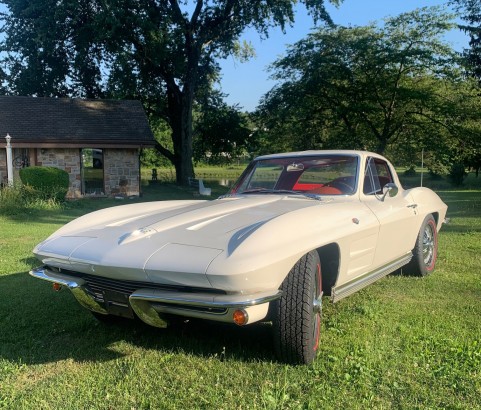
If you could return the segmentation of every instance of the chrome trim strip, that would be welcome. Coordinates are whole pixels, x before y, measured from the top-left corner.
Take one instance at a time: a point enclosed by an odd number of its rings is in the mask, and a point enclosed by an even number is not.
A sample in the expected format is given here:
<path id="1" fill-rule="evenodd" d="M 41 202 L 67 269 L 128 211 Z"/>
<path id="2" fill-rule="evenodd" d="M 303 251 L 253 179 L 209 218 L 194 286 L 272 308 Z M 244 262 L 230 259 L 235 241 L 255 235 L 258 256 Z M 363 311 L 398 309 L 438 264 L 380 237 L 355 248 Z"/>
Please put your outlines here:
<path id="1" fill-rule="evenodd" d="M 146 323 L 153 326 L 163 328 L 167 327 L 167 321 L 162 317 L 162 313 L 168 313 L 183 316 L 200 318 L 228 322 L 232 323 L 232 312 L 236 309 L 253 307 L 268 303 L 281 297 L 282 291 L 278 290 L 247 295 L 220 295 L 208 293 L 201 293 L 166 291 L 155 289 L 139 289 L 130 294 L 129 301 L 131 306 L 137 316 Z M 44 266 L 28 272 L 32 277 L 59 284 L 68 288 L 82 306 L 92 311 L 104 314 L 108 314 L 107 310 L 86 290 L 86 280 L 55 272 Z"/>
<path id="2" fill-rule="evenodd" d="M 146 289 L 140 289 L 132 294 L 129 299 L 131 303 L 135 300 L 144 300 L 153 303 L 163 303 L 171 305 L 176 305 L 189 306 L 203 308 L 242 308 L 270 302 L 281 297 L 283 291 L 277 290 L 274 292 L 265 292 L 248 295 L 217 295 L 197 293 L 163 291 Z"/>
<path id="3" fill-rule="evenodd" d="M 85 281 L 79 278 L 75 278 L 67 275 L 56 273 L 44 267 L 40 267 L 28 272 L 32 277 L 59 284 L 68 288 L 80 304 L 84 307 L 92 311 L 103 314 L 108 314 L 107 310 L 88 294 L 85 288 Z"/>
<path id="4" fill-rule="evenodd" d="M 412 252 L 409 252 L 408 254 L 384 266 L 366 274 L 361 277 L 340 286 L 333 287 L 331 293 L 331 298 L 334 303 L 352 294 L 373 283 L 379 279 L 395 271 L 410 262 L 412 258 Z"/>
<path id="5" fill-rule="evenodd" d="M 166 327 L 167 323 L 162 316 L 163 313 L 195 318 L 207 319 L 224 322 L 232 323 L 232 314 L 235 309 L 253 307 L 270 302 L 281 297 L 283 291 L 277 290 L 273 293 L 267 292 L 251 295 L 217 295 L 197 293 L 175 292 L 163 291 L 147 289 L 140 289 L 129 297 L 130 305 L 139 318 L 146 323 L 152 326 L 159 327 Z M 213 311 L 207 311 L 210 307 Z"/>

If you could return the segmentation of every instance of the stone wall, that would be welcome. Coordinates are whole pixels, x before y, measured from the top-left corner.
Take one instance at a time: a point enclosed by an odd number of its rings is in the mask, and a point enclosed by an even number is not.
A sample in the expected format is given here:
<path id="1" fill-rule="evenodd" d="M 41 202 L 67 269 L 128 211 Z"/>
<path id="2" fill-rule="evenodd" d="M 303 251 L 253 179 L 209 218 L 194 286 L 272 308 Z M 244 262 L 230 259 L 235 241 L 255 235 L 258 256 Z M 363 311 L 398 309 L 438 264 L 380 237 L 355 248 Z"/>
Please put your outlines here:
<path id="1" fill-rule="evenodd" d="M 67 194 L 67 198 L 78 198 L 82 196 L 81 191 L 81 175 L 80 154 L 80 150 L 77 148 L 69 149 L 71 148 L 58 148 L 54 149 L 37 149 L 36 165 L 41 166 L 47 166 L 59 168 L 65 170 L 69 175 L 69 190 Z"/>
<path id="2" fill-rule="evenodd" d="M 128 196 L 139 195 L 140 189 L 139 182 L 140 178 L 139 171 L 139 154 L 137 149 L 103 149 L 104 161 L 104 174 L 105 194 L 109 196 L 118 196 L 116 195 Z"/>
<path id="3" fill-rule="evenodd" d="M 104 178 L 104 194 L 108 196 L 136 196 L 140 194 L 139 154 L 137 149 L 103 149 Z M 30 165 L 57 167 L 64 170 L 69 174 L 69 190 L 67 194 L 67 198 L 77 198 L 82 197 L 82 187 L 81 166 L 80 149 L 76 148 L 52 148 L 48 149 L 30 149 L 31 155 Z M 6 159 L 6 154 L 5 150 L 0 150 L 0 183 L 5 182 L 7 178 Z M 15 176 L 19 175 L 16 171 Z"/>
<path id="4" fill-rule="evenodd" d="M 139 157 L 137 149 L 103 149 L 104 179 L 104 194 L 108 196 L 115 196 L 119 195 L 128 196 L 139 195 L 140 190 L 139 181 Z M 70 198 L 77 198 L 82 196 L 80 153 L 80 149 L 44 149 L 37 152 L 37 165 L 46 166 L 52 166 L 66 170 L 69 174 L 70 184 L 69 191 L 67 195 Z"/>

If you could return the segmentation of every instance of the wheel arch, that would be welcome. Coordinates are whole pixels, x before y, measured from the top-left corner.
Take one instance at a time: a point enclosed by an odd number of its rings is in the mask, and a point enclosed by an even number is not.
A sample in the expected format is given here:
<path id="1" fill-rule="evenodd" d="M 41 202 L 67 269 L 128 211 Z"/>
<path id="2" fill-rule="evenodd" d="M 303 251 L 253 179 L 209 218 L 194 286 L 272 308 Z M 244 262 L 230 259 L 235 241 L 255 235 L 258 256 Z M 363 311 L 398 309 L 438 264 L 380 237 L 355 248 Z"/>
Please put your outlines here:
<path id="1" fill-rule="evenodd" d="M 336 284 L 338 277 L 339 273 L 340 259 L 340 251 L 338 243 L 330 243 L 316 249 L 319 256 L 321 262 L 322 276 L 322 289 L 325 295 L 330 296 L 332 287 Z"/>
<path id="2" fill-rule="evenodd" d="M 427 211 L 423 213 L 422 212 L 423 216 L 421 219 L 421 223 L 419 227 L 420 229 L 426 217 L 428 217 L 430 214 L 433 217 L 438 231 L 439 231 L 443 221 L 440 221 L 440 213 L 437 211 L 429 211 L 430 210 Z"/>

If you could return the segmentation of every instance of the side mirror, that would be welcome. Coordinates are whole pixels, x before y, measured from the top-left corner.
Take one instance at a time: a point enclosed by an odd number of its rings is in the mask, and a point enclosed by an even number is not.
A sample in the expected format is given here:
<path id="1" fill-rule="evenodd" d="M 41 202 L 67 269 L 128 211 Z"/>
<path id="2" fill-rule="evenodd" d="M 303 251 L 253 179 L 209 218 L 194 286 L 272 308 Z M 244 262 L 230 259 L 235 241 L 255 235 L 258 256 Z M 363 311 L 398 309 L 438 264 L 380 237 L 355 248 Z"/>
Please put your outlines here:
<path id="1" fill-rule="evenodd" d="M 399 189 L 396 184 L 392 183 L 387 183 L 383 188 L 383 193 L 382 200 L 383 202 L 388 194 L 390 196 L 388 197 L 393 197 L 397 195 L 399 190 Z"/>

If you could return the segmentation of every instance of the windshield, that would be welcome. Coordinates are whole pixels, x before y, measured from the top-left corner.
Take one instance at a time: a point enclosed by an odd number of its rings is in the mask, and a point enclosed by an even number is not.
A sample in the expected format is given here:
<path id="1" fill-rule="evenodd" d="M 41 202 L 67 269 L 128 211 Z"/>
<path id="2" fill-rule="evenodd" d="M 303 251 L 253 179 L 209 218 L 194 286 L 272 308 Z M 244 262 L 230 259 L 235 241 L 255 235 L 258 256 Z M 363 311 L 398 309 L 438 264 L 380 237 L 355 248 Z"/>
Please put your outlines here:
<path id="1" fill-rule="evenodd" d="M 329 195 L 352 195 L 356 190 L 358 163 L 358 157 L 354 155 L 316 155 L 312 156 L 279 157 L 267 159 L 256 160 L 251 163 L 241 176 L 230 192 L 230 194 L 271 193 L 284 193 L 288 192 L 302 194 Z"/>

